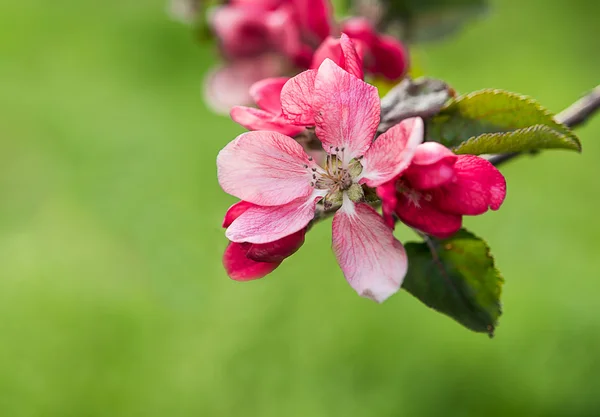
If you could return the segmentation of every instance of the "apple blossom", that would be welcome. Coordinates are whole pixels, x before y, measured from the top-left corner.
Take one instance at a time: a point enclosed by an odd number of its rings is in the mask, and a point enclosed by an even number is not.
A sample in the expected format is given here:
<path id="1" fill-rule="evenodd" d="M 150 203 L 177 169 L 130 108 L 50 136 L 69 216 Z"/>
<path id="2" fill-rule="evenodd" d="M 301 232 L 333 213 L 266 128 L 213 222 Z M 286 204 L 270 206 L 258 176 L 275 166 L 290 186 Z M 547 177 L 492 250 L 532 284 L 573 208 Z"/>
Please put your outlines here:
<path id="1" fill-rule="evenodd" d="M 380 103 L 376 88 L 365 83 L 341 68 L 327 58 L 315 73 L 309 111 L 314 115 L 315 132 L 328 156 L 324 166 L 318 165 L 295 140 L 278 132 L 270 131 L 255 131 L 240 135 L 220 152 L 217 161 L 219 183 L 226 192 L 252 204 L 229 225 L 226 232 L 227 239 L 235 243 L 265 244 L 277 241 L 306 228 L 315 215 L 317 204 L 321 204 L 324 210 L 335 210 L 333 225 L 333 248 L 341 268 L 349 284 L 361 295 L 381 302 L 399 289 L 407 269 L 406 253 L 380 215 L 364 202 L 364 189 L 377 187 L 395 178 L 408 167 L 417 146 L 423 140 L 423 121 L 419 118 L 407 119 L 389 130 L 374 141 L 380 116 Z M 293 79 L 288 82 L 295 86 L 302 85 Z M 295 93 L 301 95 L 305 91 L 300 87 Z"/>
<path id="2" fill-rule="evenodd" d="M 506 195 L 506 182 L 503 176 L 488 160 L 472 155 L 456 155 L 447 148 L 437 142 L 427 142 L 418 146 L 408 169 L 397 178 L 379 187 L 377 191 L 382 200 L 384 216 L 388 225 L 393 225 L 394 212 L 402 222 L 423 232 L 441 238 L 449 237 L 461 228 L 463 215 L 479 215 L 490 209 L 497 210 L 503 202 Z"/>

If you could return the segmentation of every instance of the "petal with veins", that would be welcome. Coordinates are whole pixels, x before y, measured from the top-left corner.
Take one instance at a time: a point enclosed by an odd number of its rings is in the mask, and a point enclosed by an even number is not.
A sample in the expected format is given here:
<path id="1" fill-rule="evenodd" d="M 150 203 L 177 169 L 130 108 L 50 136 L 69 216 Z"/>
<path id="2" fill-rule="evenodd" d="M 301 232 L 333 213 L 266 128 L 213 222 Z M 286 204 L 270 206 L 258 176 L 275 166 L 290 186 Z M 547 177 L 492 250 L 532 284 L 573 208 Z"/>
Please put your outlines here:
<path id="1" fill-rule="evenodd" d="M 336 147 L 345 149 L 345 158 L 349 160 L 355 157 L 363 155 L 370 146 L 374 138 L 380 119 L 380 100 L 376 88 L 366 83 L 345 71 L 327 58 L 321 65 L 315 78 L 313 107 L 317 136 L 321 141 L 325 150 Z"/>
<path id="2" fill-rule="evenodd" d="M 361 163 L 363 166 L 362 177 L 367 186 L 372 187 L 376 187 L 385 183 L 395 178 L 408 168 L 414 155 L 416 150 L 423 140 L 423 120 L 417 117 L 403 120 L 402 122 L 394 126 L 378 137 L 365 154 Z"/>
<path id="3" fill-rule="evenodd" d="M 401 243 L 394 237 L 390 228 L 386 226 L 381 216 L 372 208 L 365 203 L 355 204 L 345 202 L 343 207 L 335 214 L 333 222 L 333 249 L 339 264 L 348 282 L 361 296 L 373 299 L 378 302 L 382 302 L 397 291 L 400 287 L 407 271 L 407 259 L 405 251 Z"/>
<path id="4" fill-rule="evenodd" d="M 247 132 L 239 136 L 227 145 L 219 154 L 217 158 L 218 178 L 220 184 L 224 191 L 243 200 L 259 205 L 268 206 L 275 206 L 285 204 L 302 197 L 307 197 L 313 190 L 310 184 L 312 176 L 307 167 L 309 163 L 308 156 L 300 144 L 289 137 L 276 132 L 268 131 Z"/>
<path id="5" fill-rule="evenodd" d="M 328 37 L 315 52 L 312 63 L 311 68 L 316 69 L 323 63 L 325 59 L 329 58 L 340 67 L 360 79 L 364 78 L 362 67 L 362 58 L 359 54 L 353 41 L 347 35 L 342 33 L 341 38 L 337 39 L 332 37 Z"/>
<path id="6" fill-rule="evenodd" d="M 317 70 L 307 70 L 290 79 L 283 87 L 281 93 L 281 99 L 282 111 L 285 117 L 292 123 L 302 126 L 310 126 L 314 125 L 314 115 L 312 106 L 313 100 L 315 79 L 317 74 Z"/>
<path id="7" fill-rule="evenodd" d="M 235 220 L 229 227 L 226 232 L 226 237 L 230 240 L 236 242 L 265 243 L 273 242 L 277 240 L 292 234 L 304 228 L 314 217 L 316 203 L 319 197 L 314 194 L 309 197 L 301 198 L 284 205 L 278 206 L 256 206 L 248 209 Z"/>

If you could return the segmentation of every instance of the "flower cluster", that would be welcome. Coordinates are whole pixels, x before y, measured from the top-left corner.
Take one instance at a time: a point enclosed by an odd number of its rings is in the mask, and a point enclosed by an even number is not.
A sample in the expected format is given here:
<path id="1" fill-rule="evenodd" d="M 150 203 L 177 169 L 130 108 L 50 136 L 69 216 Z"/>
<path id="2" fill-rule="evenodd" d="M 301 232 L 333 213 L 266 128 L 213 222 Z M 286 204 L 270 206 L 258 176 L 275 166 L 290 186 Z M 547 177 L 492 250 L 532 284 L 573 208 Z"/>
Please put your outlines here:
<path id="1" fill-rule="evenodd" d="M 383 77 L 389 80 L 397 80 L 405 74 L 408 66 L 407 52 L 401 43 L 392 37 L 377 33 L 367 19 L 354 17 L 337 24 L 332 17 L 332 9 L 328 0 L 231 0 L 225 5 L 217 7 L 211 11 L 209 22 L 219 42 L 221 54 L 225 60 L 225 65 L 211 72 L 206 81 L 205 93 L 208 104 L 217 111 L 228 112 L 233 105 L 250 104 L 252 97 L 249 93 L 250 85 L 265 78 L 294 74 L 302 70 L 318 67 L 326 52 L 335 46 L 337 37 L 343 32 L 356 42 L 358 52 L 364 60 L 364 67 L 369 74 Z"/>
<path id="2" fill-rule="evenodd" d="M 463 215 L 475 215 L 500 206 L 505 197 L 506 185 L 503 176 L 486 160 L 473 155 L 458 156 L 438 143 L 424 142 L 424 122 L 418 117 L 405 119 L 378 136 L 381 107 L 377 89 L 363 81 L 363 71 L 370 66 L 361 51 L 361 43 L 344 34 L 338 39 L 327 39 L 315 52 L 309 69 L 292 78 L 267 79 L 253 86 L 250 92 L 259 108 L 235 107 L 231 117 L 252 131 L 238 136 L 219 153 L 217 160 L 219 182 L 223 190 L 241 200 L 229 209 L 223 223 L 230 243 L 225 253 L 224 264 L 230 277 L 240 281 L 260 278 L 271 272 L 303 245 L 307 231 L 318 213 L 333 213 L 332 234 L 333 251 L 347 281 L 360 295 L 382 302 L 400 288 L 408 267 L 406 251 L 392 233 L 396 217 L 409 226 L 427 234 L 442 237 L 451 235 L 460 228 Z M 377 194 L 381 200 L 383 215 L 379 214 L 367 201 Z"/>

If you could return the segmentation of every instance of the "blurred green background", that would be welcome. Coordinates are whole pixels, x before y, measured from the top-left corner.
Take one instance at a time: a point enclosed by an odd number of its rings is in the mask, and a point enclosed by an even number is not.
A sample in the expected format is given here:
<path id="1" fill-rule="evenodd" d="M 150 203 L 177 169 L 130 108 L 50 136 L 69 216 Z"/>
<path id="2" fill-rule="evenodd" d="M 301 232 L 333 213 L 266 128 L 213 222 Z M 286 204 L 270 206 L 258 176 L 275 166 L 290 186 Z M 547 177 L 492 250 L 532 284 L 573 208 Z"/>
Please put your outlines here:
<path id="1" fill-rule="evenodd" d="M 309 416 L 599 416 L 600 408 L 600 350 L 598 205 L 600 201 L 600 116 L 578 131 L 584 145 L 584 154 L 555 151 L 517 161 L 503 168 L 509 182 L 508 197 L 501 211 L 466 220 L 466 226 L 488 240 L 506 280 L 503 297 L 505 311 L 493 340 L 465 329 L 402 292 L 381 305 L 359 298 L 346 284 L 330 250 L 330 228 L 324 223 L 309 233 L 306 245 L 267 279 L 246 284 L 229 281 L 219 260 L 226 243 L 220 225 L 223 212 L 235 200 L 221 192 L 216 180 L 215 157 L 219 149 L 242 130 L 227 118 L 211 115 L 201 100 L 202 75 L 215 63 L 215 52 L 195 44 L 189 29 L 167 19 L 163 1 L 108 0 L 101 2 L 61 1 L 0 2 L 0 417 Z M 495 86 L 533 96 L 557 112 L 600 81 L 600 56 L 598 52 L 598 1 L 498 0 L 488 18 L 472 23 L 454 39 L 420 48 L 417 56 L 430 75 L 445 79 L 461 92 Z"/>

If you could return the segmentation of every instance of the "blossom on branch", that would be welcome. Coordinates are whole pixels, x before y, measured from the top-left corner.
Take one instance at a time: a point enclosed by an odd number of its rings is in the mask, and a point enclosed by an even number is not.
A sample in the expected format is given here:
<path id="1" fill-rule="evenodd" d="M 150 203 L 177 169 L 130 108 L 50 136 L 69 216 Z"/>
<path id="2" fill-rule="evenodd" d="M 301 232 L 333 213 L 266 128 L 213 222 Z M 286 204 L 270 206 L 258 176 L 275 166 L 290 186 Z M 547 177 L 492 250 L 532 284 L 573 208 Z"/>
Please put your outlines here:
<path id="1" fill-rule="evenodd" d="M 233 243 L 267 244 L 278 241 L 305 229 L 314 218 L 318 203 L 323 210 L 335 211 L 333 223 L 333 248 L 340 266 L 349 284 L 361 295 L 381 302 L 398 290 L 407 270 L 406 254 L 403 247 L 379 214 L 364 201 L 364 193 L 394 179 L 408 168 L 416 148 L 423 141 L 423 121 L 419 118 L 408 119 L 390 129 L 374 141 L 380 116 L 380 102 L 376 89 L 341 68 L 327 58 L 316 71 L 309 72 L 315 76 L 311 88 L 312 99 L 306 109 L 313 117 L 316 133 L 327 155 L 325 166 L 318 165 L 294 139 L 274 131 L 259 131 L 242 134 L 224 148 L 217 158 L 218 176 L 221 187 L 228 193 L 252 205 L 246 209 L 227 226 L 226 236 Z M 304 84 L 293 78 L 285 85 L 291 84 L 290 94 L 302 98 L 306 92 Z M 282 101 L 284 115 L 287 103 Z M 296 77 L 306 78 L 305 73 Z"/>
<path id="2" fill-rule="evenodd" d="M 485 213 L 488 209 L 497 210 L 503 202 L 506 195 L 506 182 L 504 177 L 488 160 L 472 155 L 456 155 L 447 148 L 437 142 L 427 142 L 418 146 L 409 168 L 394 180 L 380 186 L 377 191 L 382 201 L 384 216 L 389 226 L 394 224 L 393 216 L 395 213 L 402 222 L 427 234 L 441 238 L 449 237 L 461 228 L 463 215 L 479 215 Z"/>

